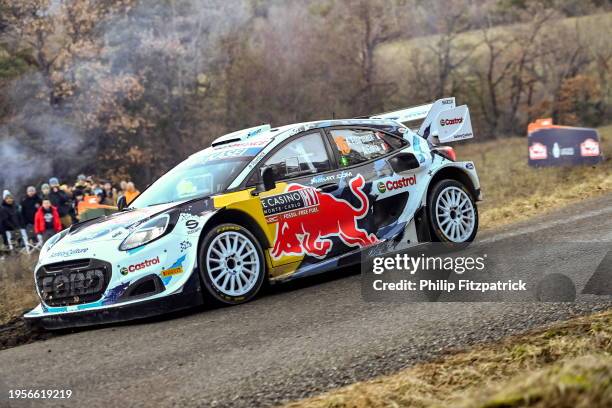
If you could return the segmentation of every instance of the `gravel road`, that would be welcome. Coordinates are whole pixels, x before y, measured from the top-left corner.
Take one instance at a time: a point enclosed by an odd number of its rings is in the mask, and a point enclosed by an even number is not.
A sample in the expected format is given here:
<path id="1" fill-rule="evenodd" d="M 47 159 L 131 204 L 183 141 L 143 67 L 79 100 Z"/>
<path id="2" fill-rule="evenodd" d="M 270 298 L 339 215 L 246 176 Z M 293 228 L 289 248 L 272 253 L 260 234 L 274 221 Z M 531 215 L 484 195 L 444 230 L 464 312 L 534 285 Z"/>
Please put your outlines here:
<path id="1" fill-rule="evenodd" d="M 191 312 L 153 321 L 80 331 L 1 351 L 0 356 L 0 406 L 75 406 L 91 408 L 113 406 L 145 407 L 156 406 L 196 407 L 219 406 L 253 407 L 273 405 L 311 395 L 330 388 L 394 371 L 453 349 L 493 340 L 555 321 L 612 307 L 612 297 L 580 295 L 576 303 L 367 303 L 362 300 L 359 271 L 355 268 L 324 277 L 274 287 L 268 294 L 243 306 Z M 531 239 L 544 241 L 553 237 L 563 240 L 612 242 L 612 194 L 497 231 L 482 234 L 477 239 L 489 242 Z M 74 394 L 70 400 L 14 402 L 6 399 L 8 389 L 71 389 Z M 580 270 L 584 260 L 575 257 L 562 260 L 566 270 Z M 541 263 L 544 255 L 552 262 L 563 256 L 550 251 L 536 259 Z M 537 260 L 523 259 L 526 264 Z"/>

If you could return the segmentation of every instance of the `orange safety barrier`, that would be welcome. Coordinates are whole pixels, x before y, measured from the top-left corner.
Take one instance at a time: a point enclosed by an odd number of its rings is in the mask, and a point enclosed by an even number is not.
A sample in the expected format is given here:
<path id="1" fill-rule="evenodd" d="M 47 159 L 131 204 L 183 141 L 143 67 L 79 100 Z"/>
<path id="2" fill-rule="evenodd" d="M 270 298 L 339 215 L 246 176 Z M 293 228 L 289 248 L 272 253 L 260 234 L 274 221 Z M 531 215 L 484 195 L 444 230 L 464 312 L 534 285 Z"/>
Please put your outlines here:
<path id="1" fill-rule="evenodd" d="M 553 122 L 552 118 L 540 118 L 535 120 L 535 122 L 529 123 L 528 126 L 528 134 L 529 134 L 537 130 L 544 128 L 555 128 L 560 126 L 554 125 L 553 126 Z"/>

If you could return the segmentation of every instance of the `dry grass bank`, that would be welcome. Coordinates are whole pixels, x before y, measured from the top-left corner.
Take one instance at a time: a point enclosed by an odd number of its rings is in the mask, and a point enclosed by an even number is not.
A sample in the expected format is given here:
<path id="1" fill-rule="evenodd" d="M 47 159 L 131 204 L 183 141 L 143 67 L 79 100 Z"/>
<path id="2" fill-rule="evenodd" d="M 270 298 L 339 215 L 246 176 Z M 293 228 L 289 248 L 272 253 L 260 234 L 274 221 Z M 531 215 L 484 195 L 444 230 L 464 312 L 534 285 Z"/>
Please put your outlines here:
<path id="1" fill-rule="evenodd" d="M 38 303 L 34 284 L 33 273 L 33 269 L 37 259 L 36 254 L 29 257 L 25 255 L 20 255 L 0 260 L 0 325 L 4 324 L 23 314 L 25 311 L 30 309 Z"/>
<path id="2" fill-rule="evenodd" d="M 527 334 L 510 338 L 498 343 L 448 356 L 437 361 L 417 365 L 393 375 L 355 384 L 312 398 L 288 404 L 288 408 L 318 408 L 415 407 L 543 407 L 612 407 L 612 310 L 600 314 L 578 318 Z"/>
<path id="3" fill-rule="evenodd" d="M 532 168 L 527 165 L 527 137 L 515 137 L 480 143 L 467 144 L 456 146 L 459 159 L 474 160 L 479 175 L 484 196 L 484 202 L 480 204 L 481 227 L 486 228 L 496 227 L 520 220 L 591 197 L 612 192 L 612 161 L 609 157 L 612 153 L 612 126 L 606 126 L 599 129 L 605 161 L 597 166 L 591 166 Z"/>

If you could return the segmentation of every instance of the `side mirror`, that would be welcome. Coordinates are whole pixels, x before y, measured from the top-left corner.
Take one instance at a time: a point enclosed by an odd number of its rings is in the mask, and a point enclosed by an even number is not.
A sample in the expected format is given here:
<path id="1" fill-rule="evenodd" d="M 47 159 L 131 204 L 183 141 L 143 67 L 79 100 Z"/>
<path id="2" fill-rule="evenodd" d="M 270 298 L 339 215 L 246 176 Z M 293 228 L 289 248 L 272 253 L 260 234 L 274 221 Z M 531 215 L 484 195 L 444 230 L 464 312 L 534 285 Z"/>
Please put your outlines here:
<path id="1" fill-rule="evenodd" d="M 251 195 L 256 196 L 263 192 L 271 190 L 276 188 L 275 175 L 273 169 L 269 166 L 265 166 L 260 169 L 260 174 L 259 181 L 254 190 L 251 191 Z"/>
<path id="2" fill-rule="evenodd" d="M 270 167 L 263 167 L 261 170 L 261 186 L 260 191 L 268 191 L 276 188 L 275 175 L 273 169 Z"/>
<path id="3" fill-rule="evenodd" d="M 396 173 L 399 173 L 419 168 L 420 164 L 414 154 L 410 153 L 400 153 L 390 158 L 389 162 L 391 166 Z"/>

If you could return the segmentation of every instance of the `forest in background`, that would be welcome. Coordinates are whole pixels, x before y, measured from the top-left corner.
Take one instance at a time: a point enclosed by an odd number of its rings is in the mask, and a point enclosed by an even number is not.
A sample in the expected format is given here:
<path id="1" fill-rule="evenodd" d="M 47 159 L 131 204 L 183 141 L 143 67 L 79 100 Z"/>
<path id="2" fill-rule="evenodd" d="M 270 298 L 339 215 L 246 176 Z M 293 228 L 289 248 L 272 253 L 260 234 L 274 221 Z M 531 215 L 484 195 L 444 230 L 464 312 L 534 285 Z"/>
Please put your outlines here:
<path id="1" fill-rule="evenodd" d="M 255 0 L 0 0 L 0 187 L 22 188 L 24 184 L 53 176 L 72 180 L 77 173 L 97 174 L 117 180 L 128 176 L 143 186 L 215 138 L 227 132 L 264 123 L 275 126 L 299 121 L 360 116 L 427 102 L 450 95 L 469 105 L 478 140 L 483 140 L 525 133 L 527 123 L 536 117 L 551 116 L 559 124 L 597 126 L 611 122 L 612 4 L 604 0 L 327 0 L 298 1 Z"/>

